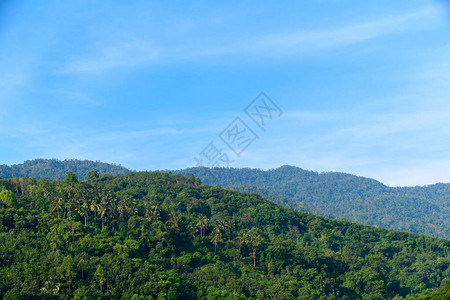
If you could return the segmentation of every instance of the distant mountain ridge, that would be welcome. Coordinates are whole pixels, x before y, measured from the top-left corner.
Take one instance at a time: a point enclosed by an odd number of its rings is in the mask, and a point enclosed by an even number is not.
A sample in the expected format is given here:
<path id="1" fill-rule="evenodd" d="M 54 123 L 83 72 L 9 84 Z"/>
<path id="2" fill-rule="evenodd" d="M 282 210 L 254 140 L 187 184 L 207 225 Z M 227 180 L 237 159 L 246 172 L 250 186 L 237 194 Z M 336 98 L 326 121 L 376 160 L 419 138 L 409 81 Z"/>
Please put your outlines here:
<path id="1" fill-rule="evenodd" d="M 113 175 L 124 174 L 131 172 L 131 170 L 119 165 L 96 161 L 72 159 L 67 160 L 49 159 L 35 159 L 26 161 L 24 163 L 12 165 L 0 165 L 0 177 L 4 178 L 27 177 L 39 179 L 46 178 L 46 179 L 55 180 L 63 179 L 68 171 L 73 172 L 79 180 L 85 180 L 87 177 L 87 173 L 91 170 L 96 170 L 99 174 L 110 173 Z"/>
<path id="2" fill-rule="evenodd" d="M 187 176 L 192 173 L 196 177 L 200 178 L 204 184 L 213 185 L 219 184 L 223 187 L 240 191 L 256 193 L 273 202 L 291 208 L 331 218 L 346 219 L 353 222 L 415 233 L 419 233 L 450 240 L 450 183 L 440 183 L 426 186 L 406 187 L 389 187 L 376 180 L 344 173 L 332 172 L 320 173 L 291 166 L 283 166 L 278 168 L 265 171 L 260 169 L 240 168 L 217 168 L 211 169 L 199 167 L 173 171 L 173 173 Z M 132 170 L 119 165 L 95 161 L 72 159 L 67 160 L 47 159 L 33 159 L 17 165 L 0 165 L 0 178 L 29 177 L 40 179 L 45 178 L 53 180 L 63 179 L 68 171 L 73 172 L 79 180 L 86 180 L 88 171 L 95 170 L 100 174 L 109 173 L 113 175 L 130 173 Z"/>
<path id="3" fill-rule="evenodd" d="M 259 169 L 241 168 L 215 168 L 211 169 L 200 167 L 174 171 L 174 173 L 182 175 L 192 174 L 201 179 L 204 184 L 216 185 L 241 191 L 257 193 L 274 202 L 284 206 L 328 217 L 346 219 L 353 222 L 398 230 L 424 234 L 442 238 L 450 239 L 450 184 L 440 183 L 427 186 L 405 187 L 389 187 L 376 180 L 344 173 L 331 172 L 323 173 L 314 172 L 291 166 L 282 167 L 265 171 Z"/>

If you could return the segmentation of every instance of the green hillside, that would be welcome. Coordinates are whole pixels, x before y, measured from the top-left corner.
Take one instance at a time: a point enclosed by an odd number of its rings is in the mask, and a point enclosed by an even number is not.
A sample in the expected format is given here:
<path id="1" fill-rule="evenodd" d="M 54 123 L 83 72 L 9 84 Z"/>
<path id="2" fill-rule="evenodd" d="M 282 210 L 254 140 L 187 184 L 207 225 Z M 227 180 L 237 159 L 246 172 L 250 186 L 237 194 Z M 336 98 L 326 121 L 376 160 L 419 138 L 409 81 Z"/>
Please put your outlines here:
<path id="1" fill-rule="evenodd" d="M 69 159 L 71 160 L 43 159 L 26 160 L 24 163 L 7 166 L 9 165 L 0 165 L 0 177 L 3 178 L 30 177 L 38 179 L 44 178 L 54 180 L 63 179 L 67 172 L 73 172 L 79 179 L 84 180 L 87 178 L 87 173 L 91 170 L 97 170 L 100 174 L 109 173 L 115 175 L 128 173 L 130 170 L 119 165 L 87 160 Z"/>
<path id="2" fill-rule="evenodd" d="M 344 218 L 353 222 L 398 230 L 424 234 L 442 238 L 450 239 L 450 184 L 439 184 L 422 187 L 407 187 L 397 188 L 389 187 L 375 180 L 343 173 L 318 173 L 290 166 L 285 166 L 270 170 L 224 168 L 220 169 L 194 168 L 176 171 L 177 174 L 186 175 L 191 173 L 198 177 L 206 184 L 219 184 L 224 187 L 247 192 L 255 192 L 272 201 L 284 206 L 332 218 Z"/>
<path id="3" fill-rule="evenodd" d="M 144 172 L 113 176 L 91 171 L 87 181 L 81 182 L 70 172 L 63 181 L 38 180 L 30 178 L 0 180 L 0 295 L 4 299 L 291 299 L 400 299 L 410 296 L 425 296 L 437 291 L 444 279 L 450 277 L 450 241 L 425 236 L 355 224 L 347 221 L 333 220 L 281 207 L 255 194 L 244 193 L 201 184 L 197 178 L 158 172 Z"/>

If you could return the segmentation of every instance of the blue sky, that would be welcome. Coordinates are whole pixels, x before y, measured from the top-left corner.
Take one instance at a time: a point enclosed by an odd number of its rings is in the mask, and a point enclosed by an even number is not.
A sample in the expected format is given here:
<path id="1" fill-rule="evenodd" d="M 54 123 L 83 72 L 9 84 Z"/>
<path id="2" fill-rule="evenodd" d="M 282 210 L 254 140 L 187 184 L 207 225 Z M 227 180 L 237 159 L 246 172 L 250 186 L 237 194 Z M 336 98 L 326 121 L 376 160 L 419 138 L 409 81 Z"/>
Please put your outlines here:
<path id="1" fill-rule="evenodd" d="M 289 164 L 316 171 L 341 171 L 374 178 L 390 185 L 421 185 L 450 181 L 450 9 L 447 1 L 359 1 L 320 1 L 229 1 L 225 2 L 193 1 L 154 2 L 150 1 L 1 1 L 0 9 L 0 163 L 12 164 L 35 158 L 79 158 L 118 163 L 136 170 L 176 169 L 195 166 L 194 160 L 211 141 L 233 160 L 232 167 L 253 167 L 267 169 Z M 264 132 L 244 114 L 244 109 L 263 90 L 283 111 L 282 117 L 274 116 Z M 218 136 L 238 116 L 258 137 L 238 158 Z"/>

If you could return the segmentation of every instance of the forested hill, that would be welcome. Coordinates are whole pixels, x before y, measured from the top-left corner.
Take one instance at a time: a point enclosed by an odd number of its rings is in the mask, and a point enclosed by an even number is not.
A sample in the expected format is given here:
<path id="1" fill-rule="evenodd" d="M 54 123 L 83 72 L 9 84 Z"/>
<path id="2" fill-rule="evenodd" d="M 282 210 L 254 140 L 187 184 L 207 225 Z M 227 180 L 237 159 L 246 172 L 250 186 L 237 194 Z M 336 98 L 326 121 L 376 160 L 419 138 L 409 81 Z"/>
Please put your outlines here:
<path id="1" fill-rule="evenodd" d="M 127 173 L 132 171 L 119 165 L 106 163 L 95 161 L 72 159 L 68 160 L 46 159 L 35 159 L 26 161 L 23 163 L 9 166 L 7 165 L 0 165 L 0 177 L 3 178 L 30 177 L 38 179 L 46 178 L 47 179 L 63 179 L 68 171 L 73 172 L 79 179 L 83 180 L 87 178 L 87 173 L 91 170 L 97 170 L 100 174 L 109 173 L 114 175 Z"/>
<path id="2" fill-rule="evenodd" d="M 36 180 L 32 178 L 0 179 L 0 298 L 7 299 L 277 299 L 400 299 L 410 296 L 424 296 L 438 289 L 450 275 L 450 241 L 426 236 L 388 230 L 320 217 L 279 206 L 255 194 L 245 193 L 204 185 L 193 176 L 186 177 L 159 172 L 144 172 L 113 176 L 90 171 L 88 181 L 80 182 L 69 172 L 63 181 Z M 436 297 L 448 293 L 445 287 Z"/>
<path id="3" fill-rule="evenodd" d="M 241 191 L 258 193 L 265 198 L 284 206 L 319 215 L 333 218 L 346 219 L 354 222 L 416 233 L 420 233 L 438 237 L 450 239 L 450 184 L 438 184 L 421 187 L 388 187 L 375 180 L 343 173 L 318 173 L 291 166 L 284 166 L 279 168 L 266 171 L 255 169 L 219 169 L 195 168 L 173 171 L 177 174 L 186 175 L 191 173 L 200 178 L 204 183 L 213 185 L 218 184 L 226 188 L 231 188 Z M 122 166 L 94 161 L 80 160 L 34 159 L 20 164 L 9 166 L 0 164 L 0 178 L 25 177 L 55 179 L 63 179 L 67 172 L 72 172 L 81 180 L 85 180 L 89 171 L 95 169 L 98 173 L 125 174 L 132 171 Z"/>
<path id="4" fill-rule="evenodd" d="M 439 184 L 422 187 L 407 187 L 397 188 L 389 187 L 375 180 L 343 173 L 318 173 L 291 166 L 284 166 L 279 168 L 266 171 L 254 169 L 219 168 L 211 169 L 199 167 L 175 171 L 175 173 L 183 175 L 193 174 L 198 177 L 206 184 L 219 184 L 223 187 L 249 192 L 255 192 L 272 201 L 284 206 L 324 216 L 349 220 L 354 222 L 433 236 L 450 239 L 450 184 Z"/>

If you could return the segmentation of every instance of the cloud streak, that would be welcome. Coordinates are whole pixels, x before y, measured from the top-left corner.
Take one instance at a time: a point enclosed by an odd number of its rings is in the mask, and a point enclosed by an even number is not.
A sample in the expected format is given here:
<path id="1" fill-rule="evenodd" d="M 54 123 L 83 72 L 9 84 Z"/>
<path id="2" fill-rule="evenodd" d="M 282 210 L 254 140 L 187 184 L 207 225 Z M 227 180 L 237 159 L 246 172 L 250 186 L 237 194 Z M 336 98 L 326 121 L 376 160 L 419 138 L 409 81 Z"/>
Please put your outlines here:
<path id="1" fill-rule="evenodd" d="M 325 49 L 348 46 L 391 35 L 409 31 L 420 30 L 434 25 L 432 20 L 437 17 L 440 12 L 437 6 L 428 6 L 417 11 L 409 13 L 381 18 L 377 20 L 363 22 L 355 24 L 346 25 L 339 28 L 324 29 L 305 31 L 300 31 L 291 33 L 270 35 L 254 39 L 249 42 L 250 47 L 245 49 L 251 52 L 267 51 L 280 54 L 293 53 Z"/>
<path id="2" fill-rule="evenodd" d="M 94 73 L 106 71 L 112 69 L 128 67 L 144 66 L 157 61 L 160 55 L 158 49 L 152 46 L 149 42 L 141 41 L 134 41 L 130 42 L 125 42 L 118 45 L 109 46 L 105 46 L 100 49 L 98 54 L 96 54 L 92 57 L 82 58 L 72 63 L 70 63 L 59 72 L 63 73 Z"/>
<path id="3" fill-rule="evenodd" d="M 158 63 L 216 58 L 231 55 L 248 55 L 252 54 L 281 56 L 298 54 L 321 50 L 345 47 L 387 36 L 433 27 L 441 12 L 437 6 L 427 6 L 419 10 L 404 14 L 380 18 L 375 20 L 345 25 L 338 28 L 333 28 L 310 30 L 300 30 L 270 34 L 261 33 L 234 40 L 221 40 L 217 41 L 209 36 L 199 37 L 195 43 L 182 37 L 159 45 L 151 40 L 139 38 L 130 42 L 126 41 L 118 44 L 106 44 L 98 49 L 96 54 L 80 58 L 64 67 L 61 73 L 94 73 L 117 68 L 121 68 L 145 66 Z"/>
<path id="4" fill-rule="evenodd" d="M 377 114 L 370 115 L 361 111 L 294 112 L 286 115 L 288 122 L 297 124 L 299 133 L 293 142 L 283 146 L 286 150 L 276 150 L 277 153 L 289 153 L 288 149 L 294 148 L 297 150 L 288 160 L 297 162 L 298 165 L 315 170 L 330 171 L 343 171 L 372 177 L 390 185 L 405 185 L 430 184 L 439 181 L 450 181 L 450 171 L 448 171 L 448 154 L 450 150 L 450 143 L 447 138 L 450 134 L 450 109 L 403 112 L 388 112 L 384 110 Z M 326 128 L 323 133 L 318 132 Z"/>

